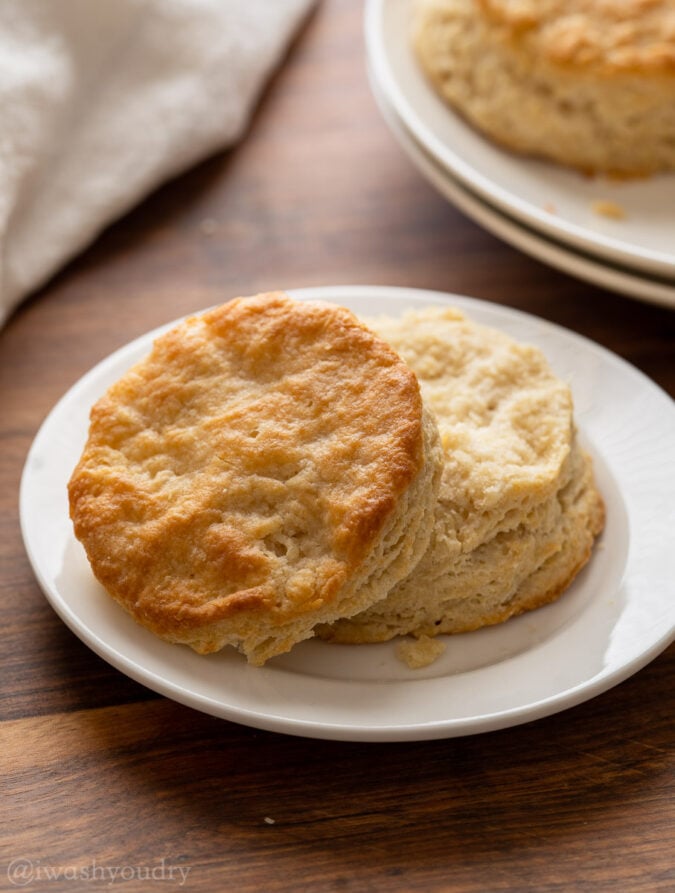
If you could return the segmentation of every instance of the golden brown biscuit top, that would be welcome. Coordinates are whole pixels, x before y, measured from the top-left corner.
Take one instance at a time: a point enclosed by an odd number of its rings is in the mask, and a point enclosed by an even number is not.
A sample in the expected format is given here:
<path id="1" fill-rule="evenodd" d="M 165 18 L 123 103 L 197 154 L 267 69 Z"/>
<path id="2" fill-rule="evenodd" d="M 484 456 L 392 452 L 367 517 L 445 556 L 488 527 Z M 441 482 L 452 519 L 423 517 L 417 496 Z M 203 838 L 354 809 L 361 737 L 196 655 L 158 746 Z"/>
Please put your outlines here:
<path id="1" fill-rule="evenodd" d="M 503 29 L 504 37 L 527 46 L 527 50 L 560 66 L 585 69 L 589 67 L 604 73 L 637 72 L 656 74 L 675 74 L 675 3 L 671 0 L 476 0 L 486 17 Z"/>
<path id="2" fill-rule="evenodd" d="M 422 407 L 417 380 L 389 346 L 342 307 L 292 300 L 280 292 L 233 301 L 186 321 L 157 339 L 150 355 L 124 375 L 93 408 L 88 442 L 69 485 L 72 519 L 98 579 L 116 597 L 161 632 L 213 622 L 239 610 L 264 608 L 289 617 L 330 601 L 353 570 L 361 564 L 424 462 Z"/>

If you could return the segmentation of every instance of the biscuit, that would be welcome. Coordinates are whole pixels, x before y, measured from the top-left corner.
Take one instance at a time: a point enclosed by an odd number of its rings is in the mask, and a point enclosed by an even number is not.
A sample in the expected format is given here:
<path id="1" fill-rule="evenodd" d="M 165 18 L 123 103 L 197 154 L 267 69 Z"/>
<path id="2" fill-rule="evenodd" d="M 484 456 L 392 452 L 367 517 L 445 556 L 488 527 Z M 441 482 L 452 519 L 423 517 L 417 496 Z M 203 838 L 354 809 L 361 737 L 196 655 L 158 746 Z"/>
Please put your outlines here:
<path id="1" fill-rule="evenodd" d="M 446 457 L 430 548 L 410 576 L 397 585 L 385 599 L 351 619 L 343 619 L 317 630 L 322 639 L 353 643 L 379 642 L 407 632 L 423 636 L 468 631 L 499 622 L 557 599 L 590 556 L 593 541 L 604 525 L 604 506 L 594 484 L 590 459 L 579 446 L 574 427 L 572 400 L 568 387 L 554 376 L 541 352 L 496 331 L 466 321 L 458 311 L 433 309 L 373 324 L 418 374 L 426 404 L 436 413 Z"/>
<path id="2" fill-rule="evenodd" d="M 407 576 L 426 550 L 432 531 L 443 456 L 434 419 L 423 407 L 417 378 L 393 350 L 346 309 L 325 303 L 296 301 L 279 292 L 234 300 L 184 322 L 157 339 L 149 356 L 125 374 L 92 408 L 88 442 L 69 483 L 70 510 L 76 536 L 83 543 L 94 574 L 111 596 L 141 624 L 159 636 L 206 654 L 233 644 L 257 666 L 313 634 L 314 625 L 363 611 Z"/>
<path id="3" fill-rule="evenodd" d="M 538 156 L 588 172 L 628 177 L 675 169 L 675 9 L 669 0 L 417 0 L 413 29 L 414 50 L 423 70 L 440 95 L 481 132 L 499 144 L 522 153 Z"/>

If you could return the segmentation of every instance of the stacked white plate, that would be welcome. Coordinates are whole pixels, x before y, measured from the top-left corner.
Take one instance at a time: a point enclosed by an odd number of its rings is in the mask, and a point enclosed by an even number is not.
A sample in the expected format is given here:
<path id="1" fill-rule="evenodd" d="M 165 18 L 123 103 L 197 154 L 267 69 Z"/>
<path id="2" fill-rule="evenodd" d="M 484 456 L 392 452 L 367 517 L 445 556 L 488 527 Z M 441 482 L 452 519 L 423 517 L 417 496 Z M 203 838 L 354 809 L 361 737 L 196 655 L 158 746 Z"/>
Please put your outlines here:
<path id="1" fill-rule="evenodd" d="M 626 182 L 584 177 L 574 171 L 510 153 L 486 140 L 443 102 L 427 82 L 413 54 L 410 37 L 413 0 L 367 0 L 365 22 L 366 47 L 372 88 L 383 116 L 404 152 L 436 189 L 476 222 L 507 242 L 538 259 L 579 278 L 629 296 L 675 308 L 675 173 Z M 608 216 L 598 211 L 605 207 L 620 209 L 621 216 Z"/>

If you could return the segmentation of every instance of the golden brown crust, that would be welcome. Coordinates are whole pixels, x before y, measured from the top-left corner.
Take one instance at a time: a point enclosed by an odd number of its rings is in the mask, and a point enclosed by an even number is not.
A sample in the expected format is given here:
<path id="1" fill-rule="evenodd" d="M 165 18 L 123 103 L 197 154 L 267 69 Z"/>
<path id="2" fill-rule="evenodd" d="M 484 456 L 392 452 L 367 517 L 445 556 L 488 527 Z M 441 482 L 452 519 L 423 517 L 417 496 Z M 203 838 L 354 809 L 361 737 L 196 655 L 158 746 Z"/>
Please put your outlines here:
<path id="1" fill-rule="evenodd" d="M 652 75 L 675 74 L 675 9 L 669 0 L 475 0 L 485 17 L 501 29 L 503 38 L 556 65 L 578 69 L 592 69 L 598 73 L 640 73 Z"/>
<path id="2" fill-rule="evenodd" d="M 233 301 L 182 323 L 156 341 L 150 355 L 121 378 L 92 409 L 89 440 L 69 484 L 71 518 L 98 580 L 136 619 L 159 635 L 207 651 L 228 642 L 227 621 L 233 623 L 232 641 L 243 640 L 257 623 L 272 636 L 301 616 L 339 614 L 339 602 L 400 511 L 403 497 L 420 477 L 427 461 L 422 406 L 417 379 L 386 343 L 371 332 L 346 309 L 327 304 L 294 301 L 279 292 Z M 430 476 L 421 498 L 432 498 Z M 310 634 L 307 621 L 299 638 Z"/>

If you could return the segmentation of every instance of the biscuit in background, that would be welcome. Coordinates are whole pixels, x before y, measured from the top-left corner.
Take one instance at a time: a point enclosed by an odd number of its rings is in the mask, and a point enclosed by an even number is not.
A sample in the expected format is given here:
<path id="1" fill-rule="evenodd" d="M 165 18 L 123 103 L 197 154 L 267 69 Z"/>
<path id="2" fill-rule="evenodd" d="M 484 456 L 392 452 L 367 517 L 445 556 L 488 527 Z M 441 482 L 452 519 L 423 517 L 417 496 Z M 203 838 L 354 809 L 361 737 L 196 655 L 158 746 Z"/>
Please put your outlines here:
<path id="1" fill-rule="evenodd" d="M 492 140 L 515 151 L 541 157 L 584 171 L 624 177 L 638 176 L 675 169 L 675 5 L 666 0 L 416 0 L 413 41 L 416 56 L 434 88 L 452 107 Z"/>

